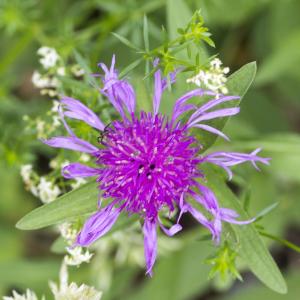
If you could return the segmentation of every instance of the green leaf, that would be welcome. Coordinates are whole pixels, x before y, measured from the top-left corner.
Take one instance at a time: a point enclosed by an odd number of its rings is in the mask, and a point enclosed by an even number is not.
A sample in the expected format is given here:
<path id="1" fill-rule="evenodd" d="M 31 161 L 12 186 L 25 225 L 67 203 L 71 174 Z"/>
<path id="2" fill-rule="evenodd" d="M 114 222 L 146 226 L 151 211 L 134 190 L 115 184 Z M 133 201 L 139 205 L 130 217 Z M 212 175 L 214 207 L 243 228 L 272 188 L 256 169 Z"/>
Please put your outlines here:
<path id="1" fill-rule="evenodd" d="M 91 213 L 97 209 L 97 199 L 99 194 L 98 185 L 96 182 L 91 182 L 58 198 L 58 199 L 48 204 L 46 204 L 32 211 L 23 217 L 16 225 L 17 228 L 23 230 L 31 230 L 38 229 L 55 224 L 57 224 L 83 215 L 84 214 Z"/>
<path id="2" fill-rule="evenodd" d="M 136 60 L 123 69 L 120 73 L 119 76 L 121 78 L 125 77 L 128 73 L 138 66 L 143 60 L 143 58 L 140 58 Z"/>
<path id="3" fill-rule="evenodd" d="M 208 275 L 210 267 L 203 262 L 212 251 L 212 247 L 210 242 L 196 242 L 193 238 L 193 241 L 188 241 L 183 248 L 178 251 L 171 253 L 166 257 L 157 262 L 157 264 L 154 269 L 154 277 L 150 280 L 146 280 L 142 285 L 135 288 L 131 294 L 124 299 L 128 300 L 138 300 L 169 299 L 176 300 L 191 299 L 206 289 L 209 283 L 208 279 Z"/>
<path id="4" fill-rule="evenodd" d="M 259 231 L 259 232 L 261 235 L 273 240 L 295 251 L 299 253 L 300 253 L 300 247 L 289 241 L 276 236 L 262 230 Z"/>
<path id="5" fill-rule="evenodd" d="M 226 108 L 239 106 L 241 100 L 246 93 L 254 79 L 256 72 L 256 62 L 252 62 L 247 64 L 242 67 L 228 78 L 227 85 L 229 92 L 228 94 L 231 95 L 240 96 L 241 98 L 240 100 L 236 100 L 227 102 L 222 105 L 217 106 L 221 108 Z M 203 150 L 204 152 L 208 148 L 213 145 L 217 138 L 217 136 L 205 131 L 201 131 L 198 129 L 195 130 L 195 134 L 199 135 L 199 139 L 204 147 Z M 225 118 L 221 118 L 213 120 L 206 123 L 209 125 L 221 131 L 230 117 Z"/>
<path id="6" fill-rule="evenodd" d="M 137 51 L 141 51 L 141 49 L 136 46 L 126 38 L 122 36 L 119 35 L 119 34 L 112 32 L 112 34 L 124 44 L 130 48 Z"/>
<path id="7" fill-rule="evenodd" d="M 253 224 L 249 225 L 232 225 L 230 224 L 238 239 L 240 247 L 239 254 L 250 269 L 266 286 L 275 291 L 283 294 L 287 292 L 287 289 L 285 281 L 281 273 L 265 245 L 259 235 Z M 228 187 L 224 181 L 213 168 L 208 168 L 204 165 L 204 169 L 207 180 L 207 184 L 215 193 L 222 207 L 234 209 L 240 215 L 240 219 L 245 220 L 250 218 L 245 211 L 244 211 L 240 202 Z"/>
<path id="8" fill-rule="evenodd" d="M 234 293 L 225 293 L 221 300 L 254 300 L 252 299 L 263 300 L 271 299 L 274 300 L 297 300 L 299 297 L 299 291 L 300 273 L 298 268 L 292 268 L 287 274 L 286 279 L 287 277 L 287 282 L 289 289 L 288 295 L 284 296 L 275 293 L 269 289 L 268 289 L 263 286 L 259 286 L 255 283 L 241 286 L 237 286 Z"/>
<path id="9" fill-rule="evenodd" d="M 60 197 L 54 201 L 48 204 L 46 204 L 32 211 L 26 215 L 17 223 L 16 228 L 23 230 L 33 230 L 38 229 L 68 221 L 81 216 L 92 213 L 97 210 L 97 201 L 99 194 L 98 183 L 92 182 L 83 186 Z M 122 214 L 118 219 L 116 223 L 110 231 L 112 233 L 128 226 L 139 219 L 137 215 L 131 216 L 130 217 L 126 214 Z M 53 251 L 57 251 L 61 250 L 61 243 L 59 240 L 53 244 Z"/>
<path id="10" fill-rule="evenodd" d="M 145 16 L 144 14 L 143 30 L 143 34 L 145 50 L 148 52 L 150 50 L 149 39 L 149 35 L 148 22 L 146 14 Z"/>
<path id="11" fill-rule="evenodd" d="M 274 202 L 276 203 L 273 203 L 267 207 L 265 208 L 256 215 L 256 220 L 260 219 L 268 214 L 272 211 L 278 206 L 279 202 Z"/>
<path id="12" fill-rule="evenodd" d="M 0 74 L 1 76 L 6 73 L 7 69 L 16 61 L 19 56 L 23 54 L 32 41 L 34 37 L 35 32 L 32 28 L 28 28 L 23 35 L 24 36 L 19 36 L 19 37 L 14 44 L 11 44 L 10 49 L 4 56 L 2 56 L 0 63 Z"/>

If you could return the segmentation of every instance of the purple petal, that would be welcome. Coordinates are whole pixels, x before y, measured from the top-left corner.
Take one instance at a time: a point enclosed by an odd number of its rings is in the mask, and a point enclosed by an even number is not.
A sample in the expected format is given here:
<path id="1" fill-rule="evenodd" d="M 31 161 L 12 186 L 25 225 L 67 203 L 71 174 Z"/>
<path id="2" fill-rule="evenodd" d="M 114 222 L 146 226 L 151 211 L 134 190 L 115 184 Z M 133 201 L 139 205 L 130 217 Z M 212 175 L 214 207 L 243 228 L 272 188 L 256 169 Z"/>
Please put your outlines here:
<path id="1" fill-rule="evenodd" d="M 226 208 L 221 208 L 220 213 L 221 213 L 220 218 L 224 221 L 232 224 L 243 225 L 249 224 L 255 221 L 256 219 L 257 218 L 253 218 L 248 220 L 240 221 L 235 219 L 240 216 L 233 210 Z"/>
<path id="2" fill-rule="evenodd" d="M 177 223 L 178 224 L 175 224 L 168 229 L 165 227 L 163 225 L 159 219 L 159 224 L 162 230 L 166 235 L 171 236 L 175 235 L 177 233 L 182 230 L 182 226 L 181 225 Z"/>
<path id="3" fill-rule="evenodd" d="M 67 97 L 63 97 L 61 101 L 61 102 L 67 110 L 67 111 L 64 112 L 64 115 L 71 118 L 81 120 L 93 127 L 101 131 L 103 130 L 105 126 L 95 113 L 78 100 L 71 98 Z"/>
<path id="4" fill-rule="evenodd" d="M 101 171 L 102 170 L 94 168 L 78 163 L 71 163 L 63 168 L 62 170 L 62 174 L 65 178 L 69 179 L 79 177 L 87 177 L 99 175 Z"/>
<path id="5" fill-rule="evenodd" d="M 217 99 L 214 99 L 210 101 L 203 105 L 194 112 L 191 116 L 188 122 L 189 124 L 199 116 L 201 115 L 206 111 L 210 109 L 219 104 L 230 101 L 234 100 L 238 100 L 241 98 L 237 96 L 225 96 Z"/>
<path id="6" fill-rule="evenodd" d="M 121 208 L 115 208 L 112 203 L 105 208 L 92 215 L 85 223 L 81 231 L 77 237 L 76 243 L 77 245 L 86 247 L 107 233 L 111 228 L 114 224 L 118 217 L 121 211 Z"/>
<path id="7" fill-rule="evenodd" d="M 146 274 L 152 276 L 152 269 L 156 259 L 157 253 L 157 238 L 156 225 L 156 221 L 145 218 L 144 227 L 143 225 L 144 241 L 144 251 L 145 255 L 146 267 L 147 269 Z"/>
<path id="8" fill-rule="evenodd" d="M 69 134 L 70 136 L 75 137 L 76 137 L 76 136 L 73 131 L 72 131 L 70 127 L 65 120 L 64 115 L 64 113 L 61 105 L 59 105 L 58 112 L 60 116 L 62 122 L 65 128 Z"/>
<path id="9" fill-rule="evenodd" d="M 153 104 L 153 109 L 154 115 L 157 115 L 159 110 L 162 93 L 162 86 L 161 71 L 159 70 L 157 70 L 154 75 L 154 87 Z"/>
<path id="10" fill-rule="evenodd" d="M 241 108 L 235 107 L 231 108 L 227 108 L 218 110 L 211 112 L 206 113 L 195 119 L 191 122 L 188 122 L 188 127 L 192 127 L 196 124 L 200 122 L 217 118 L 230 116 L 238 114 Z"/>
<path id="11" fill-rule="evenodd" d="M 180 69 L 178 69 L 172 72 L 170 72 L 168 76 L 171 84 L 175 83 L 176 82 L 176 78 L 177 74 L 182 70 Z M 162 81 L 162 91 L 163 91 L 168 87 L 167 80 L 168 82 L 168 78 L 163 78 Z"/>
<path id="12" fill-rule="evenodd" d="M 42 142 L 52 147 L 57 148 L 62 148 L 92 154 L 99 150 L 98 149 L 98 148 L 87 142 L 74 136 L 68 137 L 60 136 L 58 137 L 54 137 L 47 140 L 42 140 Z"/>
<path id="13" fill-rule="evenodd" d="M 253 166 L 257 169 L 258 169 L 256 162 L 260 162 L 264 164 L 268 165 L 269 163 L 270 158 L 266 158 L 260 157 L 256 155 L 261 149 L 259 148 L 248 154 L 241 153 L 235 152 L 217 152 L 209 154 L 203 158 L 202 162 L 209 162 L 219 166 L 226 170 L 229 174 L 229 175 L 231 179 L 232 174 L 229 168 L 229 167 L 240 164 L 246 162 L 251 162 Z"/>
<path id="14" fill-rule="evenodd" d="M 203 124 L 197 124 L 191 127 L 194 127 L 199 128 L 205 130 L 209 132 L 217 135 L 223 138 L 228 141 L 229 141 L 228 135 L 227 137 L 224 133 L 223 133 L 215 128 L 211 126 Z"/>
<path id="15" fill-rule="evenodd" d="M 200 96 L 208 95 L 213 96 L 217 95 L 214 92 L 208 91 L 201 89 L 195 89 L 185 94 L 176 101 L 173 109 L 172 120 L 173 122 L 181 115 L 182 111 L 182 107 L 185 103 L 185 102 L 194 97 L 198 96 L 202 97 Z"/>
<path id="16" fill-rule="evenodd" d="M 219 205 L 216 197 L 212 190 L 211 190 L 207 187 L 199 184 L 197 185 L 200 191 L 201 195 L 195 194 L 193 196 L 194 199 L 199 203 L 208 211 L 213 214 L 218 213 L 219 209 Z"/>
<path id="17" fill-rule="evenodd" d="M 135 93 L 131 85 L 127 81 L 123 80 L 119 80 L 117 72 L 114 68 L 115 64 L 115 55 L 113 55 L 112 62 L 109 70 L 105 64 L 101 63 L 99 65 L 103 70 L 105 74 L 103 81 L 104 86 L 101 91 L 109 100 L 115 108 L 120 114 L 125 121 L 126 115 L 124 109 L 124 105 L 128 111 L 132 116 L 135 111 L 136 100 Z"/>
<path id="18" fill-rule="evenodd" d="M 211 231 L 211 232 L 214 237 L 216 233 L 212 224 L 201 212 L 197 210 L 189 204 L 187 203 L 185 203 L 184 206 L 184 211 L 187 212 L 187 211 L 192 214 L 193 217 L 201 224 Z"/>

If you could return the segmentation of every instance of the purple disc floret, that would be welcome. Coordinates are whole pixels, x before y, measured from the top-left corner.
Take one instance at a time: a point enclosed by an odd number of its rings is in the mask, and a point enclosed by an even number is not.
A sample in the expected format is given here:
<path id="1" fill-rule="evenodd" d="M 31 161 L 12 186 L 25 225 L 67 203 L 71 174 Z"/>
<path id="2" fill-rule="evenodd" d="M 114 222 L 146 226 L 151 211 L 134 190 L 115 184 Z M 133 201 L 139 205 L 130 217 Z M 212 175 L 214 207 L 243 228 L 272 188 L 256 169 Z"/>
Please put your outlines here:
<path id="1" fill-rule="evenodd" d="M 69 136 L 54 137 L 43 141 L 50 146 L 73 150 L 90 154 L 95 159 L 95 167 L 86 166 L 75 162 L 64 167 L 62 173 L 65 178 L 88 177 L 96 177 L 102 197 L 109 204 L 101 208 L 87 220 L 77 238 L 77 245 L 88 246 L 109 231 L 122 211 L 126 211 L 130 214 L 138 214 L 143 220 L 144 245 L 147 274 L 151 275 L 157 254 L 157 228 L 160 227 L 165 234 L 172 236 L 181 230 L 180 219 L 183 214 L 189 212 L 194 218 L 211 232 L 213 240 L 218 244 L 222 230 L 222 222 L 237 224 L 247 224 L 255 220 L 236 220 L 239 216 L 234 210 L 220 207 L 214 192 L 202 184 L 204 175 L 200 168 L 202 163 L 212 163 L 222 168 L 232 177 L 231 166 L 249 161 L 257 169 L 257 162 L 268 164 L 269 158 L 258 157 L 259 148 L 248 154 L 232 152 L 215 152 L 204 156 L 199 154 L 202 147 L 200 142 L 192 134 L 191 128 L 204 130 L 228 140 L 227 136 L 219 130 L 202 122 L 218 118 L 231 116 L 240 112 L 238 107 L 215 109 L 221 103 L 235 101 L 240 97 L 217 95 L 211 91 L 196 89 L 185 94 L 176 101 L 170 118 L 159 113 L 161 99 L 168 82 L 157 69 L 154 76 L 153 112 L 136 112 L 136 101 L 134 89 L 129 82 L 119 79 L 115 66 L 115 56 L 109 69 L 104 63 L 98 64 L 104 70 L 103 87 L 100 91 L 110 102 L 120 115 L 120 119 L 112 121 L 107 127 L 95 113 L 78 100 L 62 96 L 60 114 Z M 97 146 L 77 137 L 65 121 L 65 117 L 83 121 L 103 133 Z M 176 223 L 168 229 L 162 225 L 160 212 L 164 207 L 171 212 L 178 208 L 179 215 Z M 188 102 L 190 98 L 206 96 L 212 99 L 200 107 Z M 194 207 L 188 199 L 193 199 L 203 208 L 202 212 Z M 182 114 L 191 114 L 185 123 L 181 120 Z M 176 81 L 176 72 L 170 74 L 171 84 Z"/>

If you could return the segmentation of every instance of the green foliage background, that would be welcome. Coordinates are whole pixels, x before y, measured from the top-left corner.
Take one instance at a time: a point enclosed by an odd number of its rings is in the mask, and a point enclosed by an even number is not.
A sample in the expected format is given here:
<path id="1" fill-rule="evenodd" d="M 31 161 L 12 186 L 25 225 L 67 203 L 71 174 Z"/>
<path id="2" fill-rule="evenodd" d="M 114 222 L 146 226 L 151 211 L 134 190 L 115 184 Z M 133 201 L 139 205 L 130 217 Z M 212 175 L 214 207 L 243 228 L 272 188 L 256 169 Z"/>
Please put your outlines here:
<path id="1" fill-rule="evenodd" d="M 161 26 L 166 27 L 171 37 L 175 37 L 177 28 L 182 26 L 189 20 L 193 11 L 200 8 L 223 62 L 234 71 L 250 61 L 257 61 L 258 71 L 256 79 L 242 102 L 240 115 L 230 120 L 225 130 L 232 139 L 230 144 L 219 141 L 215 147 L 247 151 L 259 146 L 263 147 L 265 156 L 273 157 L 271 165 L 258 174 L 249 168 L 239 168 L 235 184 L 242 185 L 247 192 L 240 196 L 249 200 L 249 210 L 252 214 L 275 202 L 279 203 L 276 209 L 264 218 L 262 222 L 268 232 L 299 244 L 300 222 L 300 156 L 300 95 L 299 91 L 300 77 L 300 20 L 298 16 L 300 5 L 299 0 L 200 0 L 194 1 L 172 0 L 76 1 L 0 0 L 0 134 L 1 138 L 0 153 L 0 223 L 0 295 L 7 294 L 13 287 L 23 291 L 28 286 L 41 294 L 46 292 L 49 279 L 56 280 L 61 257 L 50 252 L 50 247 L 55 238 L 49 230 L 23 232 L 15 229 L 15 223 L 26 213 L 41 204 L 25 190 L 19 174 L 20 164 L 29 161 L 33 161 L 43 175 L 47 170 L 47 163 L 52 153 L 37 141 L 30 140 L 23 131 L 24 125 L 22 115 L 38 116 L 50 108 L 49 99 L 41 96 L 32 86 L 31 75 L 38 65 L 36 50 L 43 45 L 56 48 L 66 61 L 74 61 L 74 50 L 78 51 L 96 71 L 97 62 L 110 60 L 112 53 L 116 53 L 120 70 L 138 58 L 134 52 L 122 44 L 112 35 L 112 31 L 124 36 L 137 45 L 143 45 L 143 16 L 147 13 L 151 46 L 162 43 Z M 186 243 L 184 248 L 159 261 L 153 279 L 136 276 L 136 270 L 129 269 L 120 270 L 115 277 L 111 290 L 104 295 L 106 299 L 219 299 L 286 299 L 297 300 L 300 293 L 299 285 L 300 275 L 299 254 L 266 240 L 282 270 L 289 288 L 288 295 L 278 295 L 264 287 L 250 275 L 242 265 L 244 283 L 222 286 L 216 281 L 208 282 L 207 275 L 210 267 L 202 262 L 212 253 L 211 243 L 196 240 Z M 95 282 L 89 270 L 84 267 L 71 273 L 78 282 Z M 136 83 L 141 80 L 143 69 L 141 75 L 130 79 Z M 138 93 L 145 98 L 146 91 L 140 87 Z M 145 101 L 140 106 L 149 110 L 149 103 Z M 243 183 L 243 175 L 247 175 L 248 181 Z M 174 93 L 183 93 L 179 87 Z M 166 111 L 169 105 L 163 107 Z"/>

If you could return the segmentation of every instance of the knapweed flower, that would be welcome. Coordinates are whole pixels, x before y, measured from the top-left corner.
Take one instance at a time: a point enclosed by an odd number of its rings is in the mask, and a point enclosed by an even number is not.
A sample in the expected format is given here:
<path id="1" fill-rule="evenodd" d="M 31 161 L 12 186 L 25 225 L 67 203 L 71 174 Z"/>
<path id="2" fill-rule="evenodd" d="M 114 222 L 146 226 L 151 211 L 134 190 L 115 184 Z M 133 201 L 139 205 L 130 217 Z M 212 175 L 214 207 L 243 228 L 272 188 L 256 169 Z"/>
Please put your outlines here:
<path id="1" fill-rule="evenodd" d="M 130 214 L 138 214 L 143 220 L 144 248 L 147 274 L 152 274 L 152 270 L 157 254 L 157 227 L 159 226 L 167 235 L 172 236 L 182 229 L 179 223 L 182 214 L 188 212 L 200 223 L 210 231 L 214 240 L 219 242 L 223 223 L 246 224 L 254 220 L 241 221 L 237 220 L 239 215 L 233 210 L 220 207 L 214 193 L 199 181 L 205 177 L 200 166 L 205 163 L 211 163 L 223 168 L 231 175 L 230 167 L 245 162 L 250 162 L 256 167 L 257 161 L 268 165 L 268 159 L 257 156 L 259 149 L 249 154 L 230 152 L 219 152 L 200 156 L 201 144 L 190 131 L 196 128 L 227 138 L 221 131 L 202 122 L 234 115 L 240 111 L 238 107 L 214 109 L 219 104 L 240 99 L 239 97 L 218 95 L 214 92 L 201 89 L 191 90 L 176 101 L 170 118 L 159 113 L 162 94 L 167 86 L 166 78 L 163 78 L 160 69 L 155 72 L 154 79 L 153 112 L 136 112 L 136 99 L 133 87 L 126 80 L 120 80 L 114 66 L 115 58 L 113 57 L 111 67 L 100 64 L 105 74 L 102 78 L 104 88 L 100 89 L 120 115 L 120 119 L 112 121 L 109 125 L 105 126 L 95 113 L 79 101 L 68 97 L 62 97 L 61 102 L 62 107 L 61 112 L 62 119 L 69 136 L 54 137 L 44 141 L 49 146 L 68 149 L 90 154 L 95 160 L 95 168 L 75 162 L 63 167 L 62 172 L 65 178 L 70 178 L 96 176 L 103 199 L 108 199 L 105 207 L 99 207 L 98 211 L 87 220 L 77 238 L 77 245 L 88 246 L 109 231 L 122 211 L 126 211 Z M 66 117 L 83 121 L 101 132 L 98 146 L 77 137 L 64 119 Z M 177 207 L 180 211 L 178 221 L 169 229 L 163 226 L 160 213 L 163 208 L 173 212 Z M 194 97 L 200 97 L 205 95 L 213 99 L 200 107 L 187 102 Z M 206 210 L 206 215 L 190 204 L 188 198 L 192 198 Z M 187 120 L 183 122 L 182 115 L 191 114 Z M 170 74 L 171 82 L 175 81 L 174 74 Z"/>

